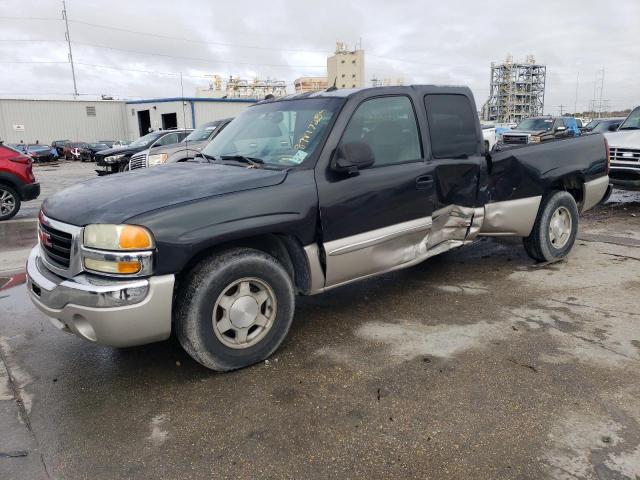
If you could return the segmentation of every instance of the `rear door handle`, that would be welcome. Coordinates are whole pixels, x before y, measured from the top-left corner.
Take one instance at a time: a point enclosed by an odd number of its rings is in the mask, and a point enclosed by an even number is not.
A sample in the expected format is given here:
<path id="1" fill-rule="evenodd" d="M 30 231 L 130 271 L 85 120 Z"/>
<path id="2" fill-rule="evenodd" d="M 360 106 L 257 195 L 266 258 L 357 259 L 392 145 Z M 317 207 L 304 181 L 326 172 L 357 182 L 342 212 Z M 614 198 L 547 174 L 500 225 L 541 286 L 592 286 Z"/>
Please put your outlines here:
<path id="1" fill-rule="evenodd" d="M 433 177 L 430 175 L 422 175 L 424 176 L 417 177 L 416 180 L 416 188 L 419 190 L 425 190 L 429 189 L 433 187 Z"/>

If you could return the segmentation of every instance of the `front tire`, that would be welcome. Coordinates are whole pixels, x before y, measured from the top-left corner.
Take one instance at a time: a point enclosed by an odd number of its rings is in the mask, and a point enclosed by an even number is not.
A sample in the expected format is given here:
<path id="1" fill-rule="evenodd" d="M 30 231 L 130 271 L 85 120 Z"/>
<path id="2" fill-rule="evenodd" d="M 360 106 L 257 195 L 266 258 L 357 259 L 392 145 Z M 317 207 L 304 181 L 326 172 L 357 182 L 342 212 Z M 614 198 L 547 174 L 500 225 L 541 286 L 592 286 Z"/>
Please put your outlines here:
<path id="1" fill-rule="evenodd" d="M 524 246 L 527 253 L 531 258 L 539 262 L 551 262 L 565 257 L 571 251 L 577 235 L 579 215 L 575 199 L 568 193 L 564 191 L 556 191 L 543 198 L 531 235 L 523 239 Z"/>
<path id="2" fill-rule="evenodd" d="M 280 345 L 288 333 L 293 317 L 295 305 L 295 296 L 292 281 L 285 269 L 275 258 L 258 250 L 244 248 L 230 250 L 210 257 L 201 262 L 189 273 L 189 277 L 177 295 L 175 313 L 177 336 L 184 349 L 197 361 L 208 368 L 219 371 L 230 371 L 248 366 L 268 358 Z"/>
<path id="3" fill-rule="evenodd" d="M 19 196 L 13 188 L 6 185 L 0 184 L 0 221 L 7 220 L 11 218 L 17 214 L 21 205 L 21 201 Z"/>

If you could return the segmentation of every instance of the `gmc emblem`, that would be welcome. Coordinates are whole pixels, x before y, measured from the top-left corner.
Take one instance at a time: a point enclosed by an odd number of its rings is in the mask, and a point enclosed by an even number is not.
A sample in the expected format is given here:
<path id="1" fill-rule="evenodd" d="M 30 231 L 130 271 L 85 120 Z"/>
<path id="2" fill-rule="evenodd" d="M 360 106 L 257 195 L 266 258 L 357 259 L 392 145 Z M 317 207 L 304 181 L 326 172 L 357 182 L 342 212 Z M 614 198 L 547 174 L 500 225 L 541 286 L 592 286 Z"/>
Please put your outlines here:
<path id="1" fill-rule="evenodd" d="M 47 233 L 41 229 L 39 229 L 39 237 L 41 244 L 47 247 L 52 247 L 51 236 Z"/>

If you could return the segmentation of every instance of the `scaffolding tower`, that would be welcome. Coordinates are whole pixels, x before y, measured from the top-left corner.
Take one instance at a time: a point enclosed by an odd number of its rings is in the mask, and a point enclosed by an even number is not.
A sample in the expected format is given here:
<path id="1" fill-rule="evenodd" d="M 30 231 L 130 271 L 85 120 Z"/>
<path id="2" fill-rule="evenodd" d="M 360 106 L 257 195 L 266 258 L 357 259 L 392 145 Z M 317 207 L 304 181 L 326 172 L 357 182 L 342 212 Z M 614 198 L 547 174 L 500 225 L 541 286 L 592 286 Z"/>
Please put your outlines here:
<path id="1" fill-rule="evenodd" d="M 483 107 L 483 119 L 506 123 L 518 123 L 525 118 L 543 115 L 546 77 L 546 66 L 537 64 L 533 55 L 529 55 L 524 63 L 514 63 L 510 54 L 504 64 L 491 63 L 490 92 L 489 99 Z"/>

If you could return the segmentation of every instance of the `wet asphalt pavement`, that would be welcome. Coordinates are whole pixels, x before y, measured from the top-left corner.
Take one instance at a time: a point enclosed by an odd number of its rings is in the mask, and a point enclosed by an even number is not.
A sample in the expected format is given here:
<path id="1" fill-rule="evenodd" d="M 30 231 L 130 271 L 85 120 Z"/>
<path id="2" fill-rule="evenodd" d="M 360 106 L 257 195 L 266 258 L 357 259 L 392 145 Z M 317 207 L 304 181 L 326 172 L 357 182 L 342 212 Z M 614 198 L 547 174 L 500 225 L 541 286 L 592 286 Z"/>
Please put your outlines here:
<path id="1" fill-rule="evenodd" d="M 612 203 L 590 212 L 581 224 L 580 236 L 568 260 L 538 267 L 525 255 L 519 240 L 484 240 L 432 259 L 416 267 L 361 282 L 314 297 L 300 298 L 290 335 L 269 362 L 228 374 L 211 373 L 191 360 L 173 340 L 143 347 L 117 350 L 96 346 L 59 332 L 29 302 L 20 276 L 0 292 L 0 479 L 290 478 L 579 479 L 640 479 L 640 201 L 617 192 Z"/>

